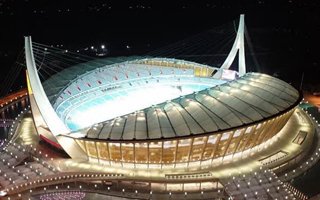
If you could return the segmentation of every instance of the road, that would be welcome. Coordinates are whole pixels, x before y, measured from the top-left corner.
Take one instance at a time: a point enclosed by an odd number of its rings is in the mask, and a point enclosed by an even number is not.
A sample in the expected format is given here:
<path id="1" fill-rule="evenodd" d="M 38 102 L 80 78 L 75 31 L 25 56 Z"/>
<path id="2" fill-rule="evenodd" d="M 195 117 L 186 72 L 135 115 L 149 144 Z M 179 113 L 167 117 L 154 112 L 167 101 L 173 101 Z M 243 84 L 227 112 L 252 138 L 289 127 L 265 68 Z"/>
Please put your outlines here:
<path id="1" fill-rule="evenodd" d="M 14 93 L 12 93 L 2 98 L 0 98 L 0 105 L 5 105 L 3 104 L 9 103 L 17 99 L 26 95 L 27 95 L 27 89 L 25 88 L 23 89 L 18 91 Z"/>
<path id="2" fill-rule="evenodd" d="M 316 96 L 311 94 L 312 93 L 304 93 L 304 99 L 310 103 L 316 106 L 320 109 L 320 96 Z"/>

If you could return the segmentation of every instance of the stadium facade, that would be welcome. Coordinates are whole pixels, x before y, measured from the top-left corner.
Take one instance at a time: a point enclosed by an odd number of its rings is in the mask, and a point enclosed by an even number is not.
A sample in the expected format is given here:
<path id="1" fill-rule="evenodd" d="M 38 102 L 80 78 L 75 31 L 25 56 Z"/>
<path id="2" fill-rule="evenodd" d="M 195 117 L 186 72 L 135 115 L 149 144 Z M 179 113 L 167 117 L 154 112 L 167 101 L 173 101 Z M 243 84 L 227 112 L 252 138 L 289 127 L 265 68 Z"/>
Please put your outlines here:
<path id="1" fill-rule="evenodd" d="M 276 137 L 295 111 L 302 98 L 298 91 L 289 84 L 268 75 L 257 73 L 246 73 L 244 49 L 244 16 L 241 15 L 237 36 L 230 53 L 220 68 L 213 67 L 183 60 L 164 58 L 144 58 L 130 57 L 125 61 L 109 60 L 110 64 L 97 67 L 97 61 L 80 64 L 61 72 L 42 83 L 38 75 L 33 55 L 31 37 L 25 37 L 28 88 L 33 116 L 35 125 L 41 138 L 58 148 L 64 149 L 72 158 L 85 160 L 110 166 L 129 168 L 168 169 L 176 168 L 186 170 L 204 168 L 217 165 L 224 160 L 231 160 L 239 155 L 244 155 L 254 148 L 259 148 Z M 228 69 L 239 52 L 239 71 L 236 73 Z"/>

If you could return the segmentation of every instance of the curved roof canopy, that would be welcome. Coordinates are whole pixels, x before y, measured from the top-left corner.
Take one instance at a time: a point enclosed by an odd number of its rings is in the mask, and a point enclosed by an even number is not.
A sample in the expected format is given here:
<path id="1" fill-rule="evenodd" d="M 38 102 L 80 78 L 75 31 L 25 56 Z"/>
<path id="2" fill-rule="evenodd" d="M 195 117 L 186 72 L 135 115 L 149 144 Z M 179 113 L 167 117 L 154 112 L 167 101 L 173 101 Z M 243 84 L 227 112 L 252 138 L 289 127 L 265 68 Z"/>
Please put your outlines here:
<path id="1" fill-rule="evenodd" d="M 276 115 L 287 110 L 298 103 L 299 99 L 299 92 L 290 85 L 276 78 L 267 75 L 256 73 L 248 73 L 239 78 L 221 85 L 210 88 L 171 100 L 145 109 L 94 125 L 86 133 L 88 138 L 96 139 L 119 140 L 139 140 L 169 138 L 214 132 L 248 124 Z"/>
<path id="2" fill-rule="evenodd" d="M 71 67 L 65 69 L 57 73 L 52 76 L 47 80 L 42 83 L 44 89 L 50 102 L 53 105 L 59 96 L 61 92 L 62 92 L 71 84 L 75 82 L 83 77 L 87 77 L 89 75 L 95 71 L 93 70 L 98 70 L 103 68 L 108 69 L 113 67 L 116 65 L 124 64 L 128 63 L 135 64 L 143 63 L 145 61 L 164 62 L 168 62 L 176 64 L 181 64 L 190 67 L 201 67 L 206 68 L 217 69 L 217 68 L 210 66 L 188 61 L 179 59 L 169 58 L 146 57 L 138 56 L 131 56 L 127 57 L 111 57 L 100 59 L 98 59 L 83 63 L 75 65 Z"/>
<path id="3" fill-rule="evenodd" d="M 48 98 L 52 104 L 54 103 L 58 96 L 59 92 L 61 92 L 65 87 L 71 83 L 80 76 L 95 69 L 105 66 L 113 65 L 114 64 L 118 63 L 131 61 L 144 58 L 145 57 L 132 56 L 130 57 L 110 57 L 102 59 L 99 59 L 79 64 L 73 66 L 65 69 L 60 72 L 53 75 L 47 80 L 42 83 L 43 86 Z"/>

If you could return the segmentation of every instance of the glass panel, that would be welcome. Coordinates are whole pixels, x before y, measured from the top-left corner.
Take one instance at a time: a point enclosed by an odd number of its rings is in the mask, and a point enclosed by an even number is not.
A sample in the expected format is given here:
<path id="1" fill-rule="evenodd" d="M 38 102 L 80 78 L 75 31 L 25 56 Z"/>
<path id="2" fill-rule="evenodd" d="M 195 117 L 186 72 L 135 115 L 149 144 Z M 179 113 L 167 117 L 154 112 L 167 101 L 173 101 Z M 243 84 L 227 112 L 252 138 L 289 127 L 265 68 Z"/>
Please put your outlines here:
<path id="1" fill-rule="evenodd" d="M 87 141 L 85 142 L 86 144 L 87 152 L 90 157 L 97 158 L 97 154 L 96 150 L 95 143 L 91 141 Z"/>
<path id="2" fill-rule="evenodd" d="M 257 131 L 262 125 L 262 123 L 259 123 L 256 128 Z"/>
<path id="3" fill-rule="evenodd" d="M 177 153 L 176 162 L 187 162 L 189 159 L 189 154 L 191 145 L 191 141 L 193 140 L 190 139 L 183 139 L 185 140 L 180 140 L 178 146 Z"/>
<path id="4" fill-rule="evenodd" d="M 205 141 L 206 137 L 203 137 L 199 138 L 195 138 L 192 146 L 192 152 L 190 160 L 191 158 L 191 162 L 192 161 L 200 160 L 202 158 L 203 148 L 204 150 Z"/>
<path id="5" fill-rule="evenodd" d="M 121 159 L 120 144 L 118 143 L 109 143 L 109 150 L 110 156 L 110 160 L 116 161 L 120 161 L 122 158 Z"/>
<path id="6" fill-rule="evenodd" d="M 247 143 L 246 144 L 244 148 L 245 148 L 244 150 L 251 148 L 252 148 L 255 143 L 255 140 L 256 142 L 258 136 L 259 130 L 257 131 L 255 128 L 256 127 L 252 127 L 254 128 L 252 132 L 250 135 L 250 136 Z"/>
<path id="7" fill-rule="evenodd" d="M 221 141 L 229 139 L 229 135 L 230 136 L 232 132 L 227 132 L 223 133 L 223 134 L 220 140 Z"/>
<path id="8" fill-rule="evenodd" d="M 166 163 L 173 162 L 175 157 L 176 149 L 176 145 L 177 141 L 165 141 L 163 147 L 163 155 L 162 160 L 163 158 L 163 163 Z"/>
<path id="9" fill-rule="evenodd" d="M 123 161 L 126 162 L 134 162 L 134 148 L 132 143 L 122 143 L 121 146 L 122 144 L 121 148 Z"/>
<path id="10" fill-rule="evenodd" d="M 206 137 L 200 137 L 198 138 L 194 138 L 193 146 L 194 145 L 201 145 L 205 143 Z"/>
<path id="11" fill-rule="evenodd" d="M 149 163 L 159 163 L 161 162 L 162 154 L 162 142 L 151 142 L 149 145 Z"/>
<path id="12" fill-rule="evenodd" d="M 100 159 L 109 160 L 108 146 L 107 143 L 100 142 L 96 142 L 98 153 Z"/>
<path id="13" fill-rule="evenodd" d="M 210 136 L 209 136 L 205 149 L 203 154 L 203 158 L 202 158 L 203 160 L 211 158 L 212 155 L 215 147 L 214 143 L 215 144 L 217 140 L 217 136 L 216 135 L 212 135 Z"/>
<path id="14" fill-rule="evenodd" d="M 242 133 L 243 129 L 237 129 L 234 134 L 233 137 L 237 137 L 241 135 L 241 131 Z"/>
<path id="15" fill-rule="evenodd" d="M 236 152 L 240 152 L 244 150 L 246 144 L 249 139 L 249 137 L 252 135 L 250 134 L 244 134 L 240 141 L 239 142 L 238 148 L 237 148 Z"/>
<path id="16" fill-rule="evenodd" d="M 209 135 L 208 143 L 215 144 L 217 140 L 217 136 L 215 135 L 211 135 L 210 137 Z"/>
<path id="17" fill-rule="evenodd" d="M 219 157 L 223 156 L 226 150 L 227 146 L 228 140 L 225 139 L 225 140 L 222 141 L 222 140 L 219 141 L 218 146 L 216 150 L 216 152 L 214 152 L 214 157 L 217 158 L 215 157 Z M 227 135 L 229 137 L 230 134 L 228 132 Z M 227 133 L 224 133 L 221 138 L 222 138 L 224 134 L 225 134 Z M 226 136 L 225 137 L 226 139 Z"/>
<path id="18" fill-rule="evenodd" d="M 252 129 L 252 126 L 251 126 L 247 127 L 247 128 L 245 132 L 245 134 L 250 133 Z"/>
<path id="19" fill-rule="evenodd" d="M 135 159 L 137 163 L 147 163 L 148 161 L 148 144 L 146 143 L 139 143 L 135 144 Z"/>
<path id="20" fill-rule="evenodd" d="M 234 152 L 236 149 L 235 149 L 237 146 L 238 141 L 239 143 L 239 138 L 233 138 L 230 143 L 225 155 L 227 155 Z"/>

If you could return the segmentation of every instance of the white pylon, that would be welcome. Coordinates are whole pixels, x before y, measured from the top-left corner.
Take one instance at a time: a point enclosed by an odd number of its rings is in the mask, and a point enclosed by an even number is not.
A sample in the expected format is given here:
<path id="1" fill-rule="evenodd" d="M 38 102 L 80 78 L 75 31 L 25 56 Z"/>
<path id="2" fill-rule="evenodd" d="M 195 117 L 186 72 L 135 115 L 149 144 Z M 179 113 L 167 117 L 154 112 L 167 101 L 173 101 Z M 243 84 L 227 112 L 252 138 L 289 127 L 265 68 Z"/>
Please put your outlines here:
<path id="1" fill-rule="evenodd" d="M 241 14 L 240 17 L 239 24 L 237 32 L 237 35 L 232 47 L 231 51 L 229 52 L 228 56 L 222 65 L 219 70 L 213 77 L 216 78 L 221 78 L 222 73 L 223 69 L 229 69 L 234 60 L 236 56 L 238 51 L 239 51 L 239 57 L 238 55 L 239 61 L 238 71 L 240 76 L 244 75 L 246 72 L 245 52 L 244 43 L 244 24 L 245 26 L 244 19 L 244 14 Z"/>
<path id="2" fill-rule="evenodd" d="M 31 84 L 27 86 L 33 91 L 33 95 L 35 99 L 36 103 L 43 118 L 48 127 L 51 131 L 53 135 L 65 134 L 70 132 L 70 131 L 61 120 L 56 113 L 53 108 L 44 90 L 39 77 L 35 62 L 32 48 L 32 44 L 31 37 L 25 37 L 25 54 L 26 58 L 27 72 L 30 83 Z"/>

